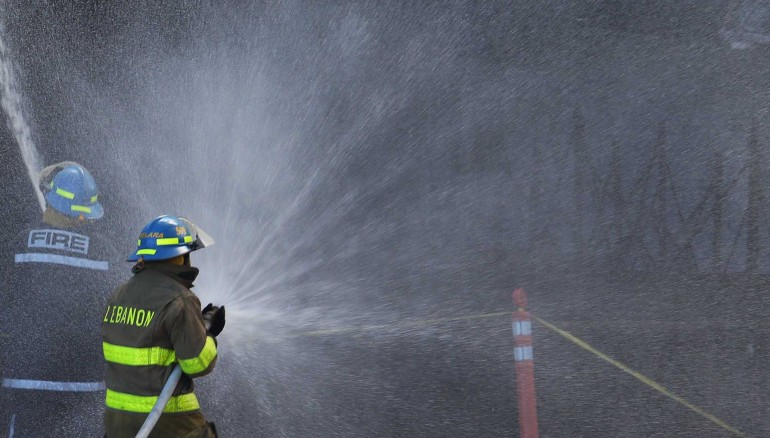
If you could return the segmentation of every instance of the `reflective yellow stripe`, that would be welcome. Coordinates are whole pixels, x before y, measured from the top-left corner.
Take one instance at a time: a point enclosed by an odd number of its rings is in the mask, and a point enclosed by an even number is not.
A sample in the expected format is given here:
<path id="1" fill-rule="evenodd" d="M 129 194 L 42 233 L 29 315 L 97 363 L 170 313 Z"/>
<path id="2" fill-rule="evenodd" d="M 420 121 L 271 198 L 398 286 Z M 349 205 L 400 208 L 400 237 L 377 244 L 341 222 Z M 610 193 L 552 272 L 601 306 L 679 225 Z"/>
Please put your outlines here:
<path id="1" fill-rule="evenodd" d="M 56 188 L 56 194 L 67 199 L 73 200 L 75 196 L 74 193 L 64 190 L 60 188 Z"/>
<path id="2" fill-rule="evenodd" d="M 175 351 L 159 347 L 138 348 L 121 346 L 103 342 L 103 351 L 105 360 L 109 362 L 123 365 L 136 366 L 148 366 L 152 365 L 163 366 L 167 366 L 175 362 Z"/>
<path id="3" fill-rule="evenodd" d="M 90 201 L 92 204 L 97 202 L 98 198 L 98 195 L 95 195 L 90 198 Z"/>
<path id="4" fill-rule="evenodd" d="M 136 254 L 139 255 L 153 255 L 157 252 L 156 251 L 155 249 L 140 249 L 142 250 L 138 250 Z"/>
<path id="5" fill-rule="evenodd" d="M 193 241 L 193 237 L 189 235 L 188 235 L 184 237 L 184 242 L 187 243 L 192 243 Z"/>
<path id="6" fill-rule="evenodd" d="M 182 369 L 186 374 L 196 374 L 206 370 L 217 355 L 216 345 L 212 337 L 208 336 L 202 350 L 197 357 L 189 359 L 179 359 L 179 362 Z"/>
<path id="7" fill-rule="evenodd" d="M 167 245 L 178 245 L 179 243 L 179 239 L 175 237 L 173 238 L 161 238 L 156 240 L 156 245 L 160 246 Z"/>
<path id="8" fill-rule="evenodd" d="M 137 242 L 137 246 L 141 246 L 141 240 L 140 238 Z"/>
<path id="9" fill-rule="evenodd" d="M 106 405 L 113 409 L 130 412 L 139 413 L 149 413 L 157 400 L 158 396 L 140 396 L 126 393 L 122 393 L 107 389 L 106 396 Z M 190 393 L 171 397 L 163 412 L 168 413 L 188 412 L 200 409 L 199 403 L 194 393 Z"/>
<path id="10" fill-rule="evenodd" d="M 88 213 L 91 213 L 92 211 L 90 207 L 77 205 L 73 205 L 70 207 L 72 211 L 76 211 Z"/>

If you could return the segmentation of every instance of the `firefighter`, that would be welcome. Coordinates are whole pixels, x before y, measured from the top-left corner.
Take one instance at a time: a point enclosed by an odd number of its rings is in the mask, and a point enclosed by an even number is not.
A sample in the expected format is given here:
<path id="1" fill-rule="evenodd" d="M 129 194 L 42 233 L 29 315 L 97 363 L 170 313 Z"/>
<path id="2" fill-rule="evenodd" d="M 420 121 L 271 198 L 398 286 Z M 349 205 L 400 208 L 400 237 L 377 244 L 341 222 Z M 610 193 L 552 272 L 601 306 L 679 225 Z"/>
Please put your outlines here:
<path id="1" fill-rule="evenodd" d="M 110 268 L 109 261 L 116 252 L 102 230 L 105 224 L 104 210 L 94 178 L 83 166 L 74 162 L 62 162 L 47 167 L 38 176 L 38 183 L 45 200 L 45 208 L 39 221 L 24 225 L 9 245 L 12 252 L 0 278 L 0 336 L 4 351 L 0 358 L 2 385 L 0 389 L 0 437 L 5 432 L 19 436 L 93 436 L 101 430 L 101 422 L 88 420 L 101 412 L 101 394 L 104 389 L 101 350 L 98 339 L 100 313 L 106 301 L 105 287 L 109 290 L 119 283 L 119 274 Z"/>
<path id="2" fill-rule="evenodd" d="M 194 391 L 193 378 L 206 375 L 212 371 L 217 359 L 217 344 L 215 339 L 225 326 L 225 308 L 209 305 L 202 309 L 198 297 L 190 290 L 199 271 L 190 265 L 190 253 L 214 242 L 188 219 L 169 215 L 156 218 L 144 227 L 140 233 L 136 250 L 128 257 L 128 261 L 136 262 L 132 269 L 133 277 L 115 290 L 108 302 L 102 321 L 102 336 L 104 357 L 107 364 L 106 385 L 107 389 L 104 423 L 107 438 L 135 437 L 177 363 L 181 366 L 183 374 L 150 437 L 217 437 L 213 423 L 206 423 Z"/>
<path id="3" fill-rule="evenodd" d="M 47 167 L 42 171 L 39 179 L 40 183 L 40 188 L 44 195 L 46 202 L 46 207 L 43 217 L 43 221 L 49 224 L 66 228 L 75 228 L 83 225 L 90 221 L 101 219 L 104 213 L 104 209 L 99 201 L 99 195 L 96 183 L 90 173 L 82 166 L 74 162 L 63 162 Z"/>

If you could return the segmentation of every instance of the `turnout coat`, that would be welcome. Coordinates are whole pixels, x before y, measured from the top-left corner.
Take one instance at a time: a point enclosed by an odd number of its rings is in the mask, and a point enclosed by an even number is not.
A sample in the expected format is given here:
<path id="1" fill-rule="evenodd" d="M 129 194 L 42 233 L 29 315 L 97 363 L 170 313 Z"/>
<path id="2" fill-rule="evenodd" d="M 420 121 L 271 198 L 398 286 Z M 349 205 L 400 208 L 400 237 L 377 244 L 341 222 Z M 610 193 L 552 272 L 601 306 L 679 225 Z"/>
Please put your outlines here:
<path id="1" fill-rule="evenodd" d="M 166 381 L 177 364 L 181 366 L 183 375 L 151 436 L 181 437 L 199 429 L 203 437 L 207 428 L 194 389 L 193 378 L 208 374 L 216 364 L 217 350 L 215 339 L 208 335 L 201 312 L 201 302 L 190 289 L 199 272 L 197 268 L 164 263 L 144 265 L 140 263 L 134 268 L 135 276 L 115 290 L 108 302 L 103 315 L 101 332 L 104 358 L 106 362 L 106 394 L 105 429 L 109 438 L 134 437 L 154 405 Z"/>
<path id="2" fill-rule="evenodd" d="M 2 382 L 0 395 L 0 436 L 11 431 L 18 436 L 95 436 L 101 428 L 100 422 L 88 419 L 98 418 L 101 410 L 104 372 L 99 334 L 101 316 L 110 290 L 120 283 L 121 274 L 112 263 L 118 253 L 110 237 L 109 224 L 103 221 L 72 227 L 50 221 L 33 221 L 10 237 L 0 265 L 0 338 L 4 350 L 0 357 L 0 375 Z"/>

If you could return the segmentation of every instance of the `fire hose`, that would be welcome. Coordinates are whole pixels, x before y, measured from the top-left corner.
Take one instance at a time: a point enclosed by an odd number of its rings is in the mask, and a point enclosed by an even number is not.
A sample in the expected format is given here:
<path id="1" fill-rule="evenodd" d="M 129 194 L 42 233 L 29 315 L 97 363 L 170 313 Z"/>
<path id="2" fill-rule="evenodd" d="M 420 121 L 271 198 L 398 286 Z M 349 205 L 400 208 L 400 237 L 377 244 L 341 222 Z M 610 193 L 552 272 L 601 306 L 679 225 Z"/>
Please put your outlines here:
<path id="1" fill-rule="evenodd" d="M 156 402 L 136 436 L 136 438 L 147 438 L 158 421 L 170 399 L 181 377 L 182 373 L 181 366 L 177 363 L 159 395 Z M 207 331 L 210 327 L 209 321 L 205 321 Z"/>

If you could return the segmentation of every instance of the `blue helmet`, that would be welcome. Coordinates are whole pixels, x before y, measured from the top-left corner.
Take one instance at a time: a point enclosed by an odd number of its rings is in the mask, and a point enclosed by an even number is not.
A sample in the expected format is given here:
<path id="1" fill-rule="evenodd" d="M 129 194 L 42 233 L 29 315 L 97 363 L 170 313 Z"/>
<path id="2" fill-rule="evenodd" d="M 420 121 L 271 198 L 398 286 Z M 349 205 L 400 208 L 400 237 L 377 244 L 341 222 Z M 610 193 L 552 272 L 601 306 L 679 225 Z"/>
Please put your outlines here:
<path id="1" fill-rule="evenodd" d="M 169 215 L 163 215 L 154 219 L 143 228 L 139 236 L 136 250 L 128 257 L 126 261 L 136 261 L 142 258 L 147 261 L 165 260 L 180 256 L 213 244 L 213 240 L 202 230 L 186 218 Z"/>
<path id="2" fill-rule="evenodd" d="M 104 211 L 99 199 L 98 189 L 92 175 L 82 166 L 73 162 L 65 162 L 50 166 L 43 171 L 44 176 L 41 181 L 41 189 L 49 206 L 64 215 L 74 217 L 82 216 L 90 220 L 100 219 L 103 215 Z"/>

